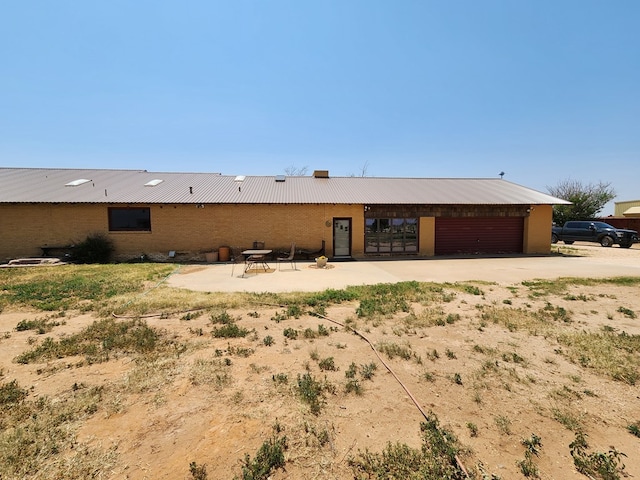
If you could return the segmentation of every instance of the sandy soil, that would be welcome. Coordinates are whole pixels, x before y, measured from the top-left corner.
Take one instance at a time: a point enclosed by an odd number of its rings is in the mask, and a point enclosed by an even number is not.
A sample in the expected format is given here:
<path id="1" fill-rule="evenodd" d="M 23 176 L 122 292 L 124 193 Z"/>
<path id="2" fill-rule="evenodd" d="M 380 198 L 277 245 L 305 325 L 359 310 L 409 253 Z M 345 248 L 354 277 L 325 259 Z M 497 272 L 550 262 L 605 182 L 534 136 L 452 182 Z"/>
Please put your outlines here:
<path id="1" fill-rule="evenodd" d="M 478 284 L 480 295 L 447 288 L 451 302 L 410 305 L 415 317 L 425 318 L 439 308 L 443 315 L 459 315 L 458 321 L 439 327 L 407 321 L 408 312 L 367 322 L 356 317 L 357 302 L 327 308 L 326 320 L 308 315 L 276 321 L 283 308 L 265 305 L 229 312 L 241 326 L 254 332 L 243 339 L 214 339 L 210 334 L 213 327 L 206 313 L 187 320 L 180 314 L 167 318 L 151 317 L 146 321 L 187 348 L 151 363 L 123 356 L 101 364 L 87 365 L 75 357 L 28 365 L 15 364 L 13 358 L 47 336 L 57 338 L 79 331 L 95 319 L 91 315 L 68 312 L 64 323 L 45 335 L 14 330 L 19 320 L 44 317 L 42 313 L 7 311 L 0 312 L 0 381 L 16 380 L 30 390 L 30 397 L 65 395 L 74 384 L 104 385 L 108 393 L 96 413 L 78 427 L 79 440 L 101 448 L 117 445 L 117 464 L 102 477 L 118 479 L 190 479 L 189 462 L 205 465 L 209 479 L 231 479 L 240 474 L 240 462 L 246 454 L 253 455 L 277 425 L 288 441 L 286 469 L 275 472 L 271 479 L 353 479 L 347 460 L 363 450 L 381 451 L 388 442 L 401 442 L 419 448 L 422 414 L 366 341 L 341 327 L 346 321 L 376 345 L 383 343 L 411 347 L 412 359 L 382 357 L 416 399 L 423 411 L 435 413 L 443 426 L 453 431 L 469 452 L 461 458 L 468 469 L 477 471 L 478 465 L 503 479 L 524 478 L 517 463 L 525 457 L 521 441 L 534 433 L 542 438 L 541 454 L 535 460 L 543 479 L 587 478 L 576 472 L 568 447 L 576 435 L 557 419 L 573 418 L 587 434 L 592 451 L 606 452 L 612 446 L 626 454 L 626 471 L 630 478 L 640 478 L 640 439 L 627 432 L 627 425 L 640 420 L 640 394 L 637 385 L 629 385 L 571 362 L 557 336 L 562 332 L 601 331 L 603 326 L 640 336 L 640 320 L 618 311 L 621 306 L 640 316 L 638 288 L 615 285 L 575 286 L 559 296 L 533 297 L 526 285 Z M 535 312 L 550 306 L 567 310 L 571 319 L 533 333 L 522 327 L 510 329 L 481 316 L 492 309 L 512 308 Z M 296 377 L 309 371 L 335 387 L 319 415 L 313 415 L 295 394 Z M 372 380 L 359 379 L 363 394 L 345 393 L 346 371 L 353 362 L 359 367 L 373 362 L 378 366 Z M 619 255 L 616 248 L 574 245 L 581 255 Z M 331 334 L 306 340 L 301 333 L 308 328 L 316 331 L 321 323 Z M 333 358 L 337 371 L 321 371 L 317 359 Z M 288 327 L 301 332 L 296 340 L 287 339 L 282 333 Z M 286 375 L 289 383 L 277 385 L 273 376 Z M 274 338 L 273 346 L 265 345 L 266 336 Z M 469 424 L 477 426 L 477 435 L 473 436 Z"/>

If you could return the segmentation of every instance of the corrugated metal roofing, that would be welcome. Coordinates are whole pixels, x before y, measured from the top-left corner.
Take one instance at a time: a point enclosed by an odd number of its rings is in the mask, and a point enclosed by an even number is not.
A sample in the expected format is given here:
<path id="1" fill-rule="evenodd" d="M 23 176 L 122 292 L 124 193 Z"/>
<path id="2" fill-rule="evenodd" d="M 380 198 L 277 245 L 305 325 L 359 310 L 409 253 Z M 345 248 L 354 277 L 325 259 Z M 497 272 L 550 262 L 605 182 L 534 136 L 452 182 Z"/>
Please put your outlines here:
<path id="1" fill-rule="evenodd" d="M 311 176 L 286 177 L 284 181 L 276 181 L 276 176 L 247 176 L 240 182 L 237 177 L 210 173 L 151 172 L 136 170 L 0 168 L 0 203 L 99 203 L 122 204 L 368 204 L 483 204 L 490 205 L 539 204 L 569 204 L 564 200 L 500 179 L 346 177 L 315 178 Z M 76 186 L 65 186 L 69 183 L 83 178 L 90 181 Z M 144 186 L 154 180 L 163 180 L 155 186 Z"/>

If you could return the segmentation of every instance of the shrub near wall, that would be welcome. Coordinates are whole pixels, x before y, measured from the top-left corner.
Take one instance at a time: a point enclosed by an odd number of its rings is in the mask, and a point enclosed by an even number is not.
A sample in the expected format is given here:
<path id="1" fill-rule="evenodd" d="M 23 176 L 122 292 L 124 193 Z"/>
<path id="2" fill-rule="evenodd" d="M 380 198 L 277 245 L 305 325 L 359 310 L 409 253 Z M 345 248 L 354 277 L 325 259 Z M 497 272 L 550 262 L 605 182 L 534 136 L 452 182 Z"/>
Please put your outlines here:
<path id="1" fill-rule="evenodd" d="M 82 242 L 76 245 L 73 250 L 72 257 L 73 261 L 80 263 L 107 263 L 110 261 L 114 248 L 111 240 L 102 234 L 91 234 Z"/>

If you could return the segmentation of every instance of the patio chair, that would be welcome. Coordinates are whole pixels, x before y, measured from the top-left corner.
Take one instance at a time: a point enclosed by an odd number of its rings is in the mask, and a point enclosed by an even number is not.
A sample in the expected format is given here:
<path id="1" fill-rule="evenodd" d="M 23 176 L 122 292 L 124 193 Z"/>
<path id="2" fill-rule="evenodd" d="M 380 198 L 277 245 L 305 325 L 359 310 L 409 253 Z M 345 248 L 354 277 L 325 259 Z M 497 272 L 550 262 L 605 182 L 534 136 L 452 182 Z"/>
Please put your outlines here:
<path id="1" fill-rule="evenodd" d="M 293 270 L 297 270 L 297 269 L 294 257 L 295 257 L 295 243 L 291 243 L 291 248 L 289 254 L 285 257 L 281 256 L 276 259 L 278 265 L 278 269 L 280 270 L 280 266 L 282 262 L 289 262 L 292 267 Z"/>
<path id="2" fill-rule="evenodd" d="M 245 259 L 243 253 L 242 255 L 243 248 L 237 247 L 231 247 L 231 256 L 232 270 L 231 275 L 233 278 L 236 265 L 241 264 L 242 271 L 243 269 L 242 277 L 244 277 L 245 271 Z"/>

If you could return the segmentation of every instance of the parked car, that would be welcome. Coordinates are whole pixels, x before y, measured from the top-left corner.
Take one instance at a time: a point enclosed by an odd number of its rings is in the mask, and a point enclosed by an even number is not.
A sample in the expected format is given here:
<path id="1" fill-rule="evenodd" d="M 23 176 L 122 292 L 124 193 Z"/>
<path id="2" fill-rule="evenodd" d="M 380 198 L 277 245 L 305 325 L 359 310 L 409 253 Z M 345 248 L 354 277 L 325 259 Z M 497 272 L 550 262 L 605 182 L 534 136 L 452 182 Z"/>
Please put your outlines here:
<path id="1" fill-rule="evenodd" d="M 562 227 L 553 226 L 552 231 L 551 242 L 556 243 L 562 241 L 567 244 L 571 244 L 575 241 L 597 242 L 606 248 L 616 244 L 623 248 L 627 248 L 631 247 L 633 243 L 639 241 L 638 232 L 634 230 L 620 229 L 614 227 L 606 223 L 598 221 L 570 221 L 565 223 Z"/>

